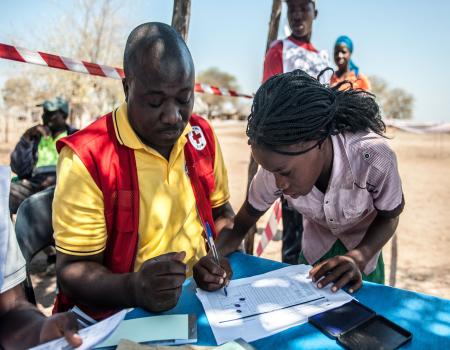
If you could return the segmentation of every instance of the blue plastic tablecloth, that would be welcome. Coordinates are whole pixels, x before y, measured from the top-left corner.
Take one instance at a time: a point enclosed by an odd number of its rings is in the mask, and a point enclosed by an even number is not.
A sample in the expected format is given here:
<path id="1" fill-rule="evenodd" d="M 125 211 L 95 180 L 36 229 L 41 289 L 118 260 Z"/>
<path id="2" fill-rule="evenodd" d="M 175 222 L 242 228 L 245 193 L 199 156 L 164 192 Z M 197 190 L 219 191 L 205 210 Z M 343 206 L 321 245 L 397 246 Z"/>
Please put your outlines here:
<path id="1" fill-rule="evenodd" d="M 365 282 L 362 288 L 354 295 L 360 302 L 387 318 L 413 333 L 412 341 L 402 348 L 407 349 L 450 349 L 450 300 L 443 299 L 413 292 Z M 327 337 L 310 324 L 303 324 L 274 335 L 250 343 L 257 349 L 342 349 L 335 340 Z M 177 306 L 164 314 L 197 314 L 198 345 L 216 345 L 215 339 L 201 304 L 195 294 L 195 282 L 188 280 L 184 286 L 183 291 Z M 230 256 L 230 260 L 233 270 L 233 279 L 247 277 L 275 270 L 287 265 L 278 262 L 239 253 L 235 253 Z M 127 315 L 127 319 L 153 315 L 141 309 L 136 309 Z"/>

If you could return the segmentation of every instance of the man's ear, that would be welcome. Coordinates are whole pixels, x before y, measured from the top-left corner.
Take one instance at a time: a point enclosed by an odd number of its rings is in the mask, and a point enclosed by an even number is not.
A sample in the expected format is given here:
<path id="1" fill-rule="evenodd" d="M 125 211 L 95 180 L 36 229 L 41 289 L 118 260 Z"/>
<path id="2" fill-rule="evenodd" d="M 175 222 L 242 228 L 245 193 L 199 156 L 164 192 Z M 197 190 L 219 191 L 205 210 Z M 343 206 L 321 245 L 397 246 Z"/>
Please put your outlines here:
<path id="1" fill-rule="evenodd" d="M 316 19 L 318 15 L 318 11 L 319 10 L 315 9 L 315 15 L 314 19 Z"/>
<path id="2" fill-rule="evenodd" d="M 123 89 L 125 96 L 125 101 L 128 102 L 128 90 L 129 90 L 127 78 L 126 77 L 122 79 L 122 83 Z"/>

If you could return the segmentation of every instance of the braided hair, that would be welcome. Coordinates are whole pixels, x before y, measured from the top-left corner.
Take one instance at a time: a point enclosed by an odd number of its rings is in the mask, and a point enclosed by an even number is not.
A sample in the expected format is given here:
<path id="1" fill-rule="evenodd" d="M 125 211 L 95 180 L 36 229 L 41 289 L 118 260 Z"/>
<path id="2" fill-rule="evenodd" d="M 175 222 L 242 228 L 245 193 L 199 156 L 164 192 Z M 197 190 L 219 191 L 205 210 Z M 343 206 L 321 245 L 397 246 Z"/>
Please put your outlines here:
<path id="1" fill-rule="evenodd" d="M 371 130 L 382 137 L 385 130 L 385 125 L 381 118 L 379 106 L 375 101 L 374 95 L 362 90 L 345 89 L 344 91 L 338 90 L 343 84 L 352 84 L 344 81 L 333 87 L 329 87 L 319 82 L 320 76 L 329 68 L 321 72 L 317 80 L 301 70 L 276 75 L 267 80 L 258 90 L 254 98 L 251 113 L 248 118 L 247 133 L 251 145 L 261 145 L 275 152 L 290 155 L 296 155 L 304 153 L 322 144 L 329 136 L 347 132 L 353 133 Z M 295 152 L 283 151 L 280 147 L 308 141 L 317 141 L 315 145 L 306 150 Z"/>

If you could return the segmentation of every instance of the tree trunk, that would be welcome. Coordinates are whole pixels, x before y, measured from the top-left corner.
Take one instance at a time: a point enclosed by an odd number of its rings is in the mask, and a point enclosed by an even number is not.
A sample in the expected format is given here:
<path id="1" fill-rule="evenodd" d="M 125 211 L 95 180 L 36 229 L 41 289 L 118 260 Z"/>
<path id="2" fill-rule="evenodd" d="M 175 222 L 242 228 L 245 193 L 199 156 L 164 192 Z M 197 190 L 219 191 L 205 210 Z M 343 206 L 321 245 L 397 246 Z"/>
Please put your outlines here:
<path id="1" fill-rule="evenodd" d="M 185 41 L 187 41 L 188 32 L 189 28 L 190 14 L 191 0 L 174 0 L 172 23 L 171 25 L 179 32 Z"/>
<path id="2" fill-rule="evenodd" d="M 269 48 L 271 43 L 277 38 L 278 32 L 281 13 L 281 0 L 273 0 L 271 16 L 269 24 L 269 29 L 266 47 L 266 53 Z M 254 248 L 254 236 L 257 230 L 254 225 L 247 233 L 244 243 L 245 251 L 248 254 L 253 254 Z M 250 161 L 248 169 L 247 194 L 251 182 L 257 171 L 258 165 L 250 154 Z"/>
<path id="3" fill-rule="evenodd" d="M 5 129 L 4 140 L 5 144 L 9 142 L 9 111 L 4 115 L 5 121 Z"/>
<path id="4" fill-rule="evenodd" d="M 390 269 L 389 284 L 391 287 L 395 287 L 396 281 L 397 264 L 398 256 L 398 255 L 397 234 L 394 234 L 391 244 L 391 258 Z"/>

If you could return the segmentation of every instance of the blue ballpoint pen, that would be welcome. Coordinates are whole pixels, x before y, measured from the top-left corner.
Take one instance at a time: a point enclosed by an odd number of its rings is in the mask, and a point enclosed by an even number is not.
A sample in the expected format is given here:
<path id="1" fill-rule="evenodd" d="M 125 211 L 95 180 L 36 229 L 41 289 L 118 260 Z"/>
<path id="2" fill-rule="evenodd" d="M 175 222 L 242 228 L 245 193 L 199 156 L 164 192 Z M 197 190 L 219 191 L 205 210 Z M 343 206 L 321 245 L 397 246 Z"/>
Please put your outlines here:
<path id="1" fill-rule="evenodd" d="M 210 249 L 213 255 L 213 257 L 217 265 L 220 266 L 220 262 L 218 253 L 215 245 L 210 226 L 208 222 L 205 222 L 207 238 L 207 241 Z M 224 290 L 225 296 L 227 296 L 228 295 L 227 290 L 225 285 Z"/>

